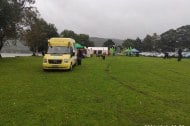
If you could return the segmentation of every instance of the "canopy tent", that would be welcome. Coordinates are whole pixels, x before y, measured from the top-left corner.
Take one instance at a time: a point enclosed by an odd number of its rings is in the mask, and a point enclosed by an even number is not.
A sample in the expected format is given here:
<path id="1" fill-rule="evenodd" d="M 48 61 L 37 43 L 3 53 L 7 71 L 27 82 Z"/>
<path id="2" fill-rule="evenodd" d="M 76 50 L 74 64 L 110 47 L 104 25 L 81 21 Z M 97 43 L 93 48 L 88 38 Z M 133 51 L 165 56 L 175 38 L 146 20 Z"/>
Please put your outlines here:
<path id="1" fill-rule="evenodd" d="M 76 43 L 75 44 L 75 48 L 79 49 L 83 49 L 85 47 L 81 45 L 82 44 Z"/>
<path id="2" fill-rule="evenodd" d="M 139 56 L 140 51 L 134 48 L 131 48 L 131 47 L 127 49 L 123 52 L 125 52 L 127 56 L 131 56 L 134 55 Z"/>
<path id="3" fill-rule="evenodd" d="M 140 51 L 134 48 L 130 51 L 134 53 L 139 53 Z"/>
<path id="4" fill-rule="evenodd" d="M 140 51 L 134 48 L 132 49 L 126 49 L 125 52 L 137 53 L 141 52 Z"/>

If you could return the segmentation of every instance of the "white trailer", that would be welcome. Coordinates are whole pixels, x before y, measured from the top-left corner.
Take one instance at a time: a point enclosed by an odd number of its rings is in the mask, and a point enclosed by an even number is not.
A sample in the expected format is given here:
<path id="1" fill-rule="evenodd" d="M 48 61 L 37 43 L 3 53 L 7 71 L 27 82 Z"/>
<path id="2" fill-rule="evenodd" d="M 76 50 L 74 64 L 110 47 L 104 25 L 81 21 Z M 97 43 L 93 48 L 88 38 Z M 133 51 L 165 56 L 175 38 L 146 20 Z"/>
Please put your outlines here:
<path id="1" fill-rule="evenodd" d="M 108 55 L 108 47 L 88 47 L 87 50 L 87 56 L 90 57 L 90 55 L 97 54 L 95 55 L 100 55 L 106 53 L 104 54 Z"/>

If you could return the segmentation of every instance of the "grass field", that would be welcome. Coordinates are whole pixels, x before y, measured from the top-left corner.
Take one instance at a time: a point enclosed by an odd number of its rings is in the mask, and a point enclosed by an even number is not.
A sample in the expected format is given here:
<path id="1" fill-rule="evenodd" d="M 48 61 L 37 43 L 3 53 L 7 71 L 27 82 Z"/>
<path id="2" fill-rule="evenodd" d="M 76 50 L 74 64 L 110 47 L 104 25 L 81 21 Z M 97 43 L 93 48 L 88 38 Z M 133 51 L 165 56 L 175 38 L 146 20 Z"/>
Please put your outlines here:
<path id="1" fill-rule="evenodd" d="M 84 59 L 81 66 L 76 66 L 72 72 L 65 71 L 63 72 L 58 71 L 46 72 L 42 71 L 42 57 L 26 57 L 8 58 L 0 59 L 0 126 L 79 126 L 77 125 L 86 126 L 162 126 L 190 126 L 190 59 L 183 59 L 181 63 L 174 59 L 165 60 L 160 58 L 128 57 L 122 56 L 124 57 L 110 57 L 103 61 L 97 57 Z"/>

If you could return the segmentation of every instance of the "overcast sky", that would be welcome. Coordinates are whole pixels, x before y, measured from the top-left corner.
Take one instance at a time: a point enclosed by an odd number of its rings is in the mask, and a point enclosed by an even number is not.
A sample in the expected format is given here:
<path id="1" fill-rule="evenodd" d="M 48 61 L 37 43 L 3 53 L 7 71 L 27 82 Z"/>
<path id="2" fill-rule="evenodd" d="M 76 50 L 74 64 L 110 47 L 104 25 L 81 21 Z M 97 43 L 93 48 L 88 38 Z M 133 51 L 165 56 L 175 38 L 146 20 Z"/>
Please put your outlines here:
<path id="1" fill-rule="evenodd" d="M 181 26 L 190 24 L 190 0 L 36 0 L 36 5 L 41 15 L 47 22 L 55 24 L 59 32 L 63 31 L 65 29 L 72 30 L 76 33 L 81 33 L 88 34 L 93 37 L 116 38 L 120 39 L 133 38 L 139 37 L 142 39 L 148 34 L 158 33 L 159 34 L 164 32 L 170 29 L 175 29 Z"/>

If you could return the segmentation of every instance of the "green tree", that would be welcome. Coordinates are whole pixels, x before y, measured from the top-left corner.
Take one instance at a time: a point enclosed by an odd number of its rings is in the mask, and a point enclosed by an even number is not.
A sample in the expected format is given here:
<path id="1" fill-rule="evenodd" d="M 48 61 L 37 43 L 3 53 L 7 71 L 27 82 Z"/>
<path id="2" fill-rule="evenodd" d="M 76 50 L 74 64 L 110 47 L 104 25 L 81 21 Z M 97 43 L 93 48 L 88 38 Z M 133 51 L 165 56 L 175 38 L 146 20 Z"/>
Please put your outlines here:
<path id="1" fill-rule="evenodd" d="M 111 47 L 115 47 L 116 44 L 115 43 L 112 39 L 109 39 L 103 43 L 103 44 L 104 47 L 108 47 L 110 50 Z"/>
<path id="2" fill-rule="evenodd" d="M 187 26 L 183 26 L 175 30 L 173 29 L 169 30 L 162 34 L 161 35 L 161 40 L 159 46 L 163 51 L 175 51 L 177 47 L 178 48 L 190 48 L 190 25 L 185 25 Z"/>
<path id="3" fill-rule="evenodd" d="M 138 36 L 134 42 L 134 48 L 139 49 L 137 50 L 142 50 L 142 42 L 140 38 Z"/>
<path id="4" fill-rule="evenodd" d="M 177 39 L 176 30 L 172 29 L 162 34 L 161 35 L 161 45 L 160 43 L 162 51 L 175 51 L 175 50 L 177 47 Z"/>
<path id="5" fill-rule="evenodd" d="M 161 39 L 162 38 L 158 35 L 156 34 L 158 33 L 154 33 L 152 36 L 152 45 L 153 51 L 160 51 L 161 50 L 160 46 L 160 42 L 162 41 L 160 41 Z"/>
<path id="6" fill-rule="evenodd" d="M 144 38 L 143 43 L 143 50 L 146 51 L 153 51 L 153 47 L 152 38 L 150 35 L 148 35 Z"/>
<path id="7" fill-rule="evenodd" d="M 183 26 L 181 27 L 176 30 L 176 47 L 179 48 L 190 48 L 190 25 L 185 25 L 187 26 Z"/>
<path id="8" fill-rule="evenodd" d="M 66 30 L 62 31 L 60 35 L 61 37 L 70 38 L 76 39 L 77 37 L 77 35 L 74 31 L 70 30 Z"/>
<path id="9" fill-rule="evenodd" d="M 28 21 L 27 23 L 29 17 L 27 17 L 26 13 L 34 13 L 34 8 L 31 7 L 32 4 L 34 4 L 35 0 L 0 0 L 0 52 L 4 45 L 6 41 L 6 40 L 11 39 L 16 39 L 20 37 L 20 32 L 21 34 L 24 29 L 24 27 L 27 27 L 28 23 Z M 1 54 L 0 56 L 1 58 Z"/>
<path id="10" fill-rule="evenodd" d="M 34 54 L 39 51 L 43 51 L 47 50 L 47 45 L 48 45 L 47 43 L 49 38 L 53 37 L 57 37 L 58 35 L 56 27 L 52 24 L 48 24 L 44 19 L 40 19 L 36 18 L 35 20 L 28 30 L 25 32 L 24 37 L 25 40 L 33 53 Z"/>
<path id="11" fill-rule="evenodd" d="M 90 42 L 89 37 L 89 35 L 85 34 L 81 34 L 77 35 L 76 41 L 82 45 L 87 46 L 85 47 L 93 46 L 93 42 Z"/>
<path id="12" fill-rule="evenodd" d="M 90 41 L 89 36 L 90 35 L 84 34 L 76 34 L 74 31 L 70 30 L 63 30 L 65 31 L 61 32 L 60 36 L 62 37 L 66 37 L 75 39 L 76 42 L 81 44 L 82 45 L 87 47 L 92 46 L 90 47 L 94 46 L 94 42 Z"/>
<path id="13" fill-rule="evenodd" d="M 127 39 L 123 41 L 125 42 L 122 43 L 122 45 L 124 48 L 134 47 L 135 43 L 135 40 L 131 39 Z"/>

